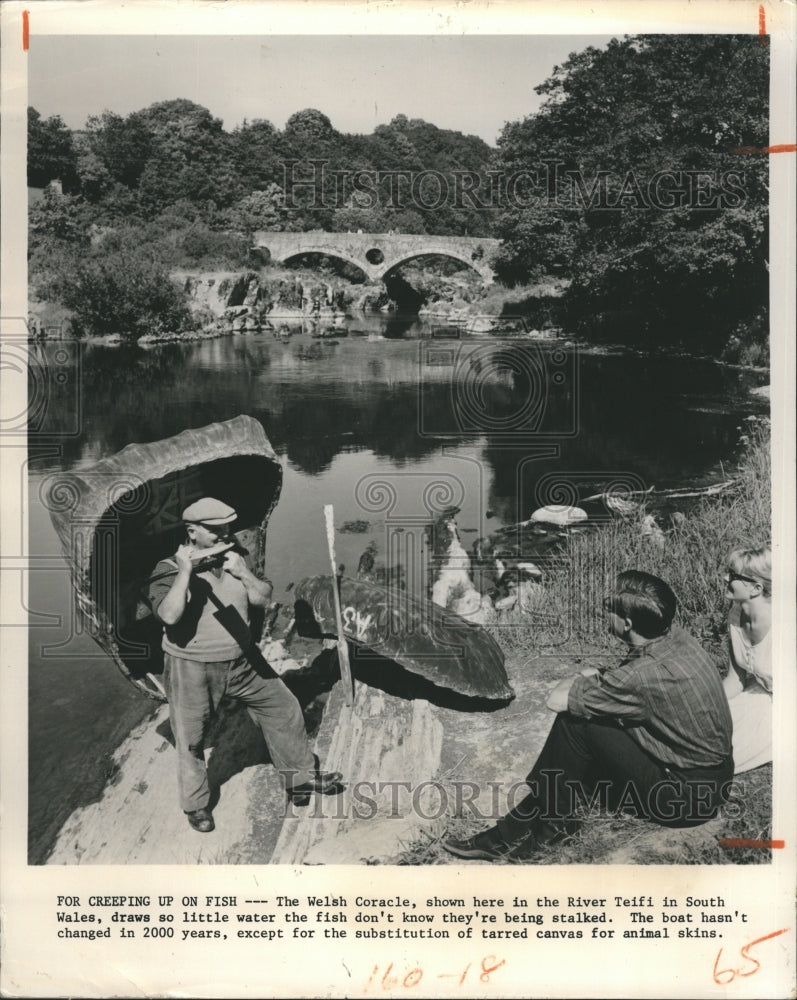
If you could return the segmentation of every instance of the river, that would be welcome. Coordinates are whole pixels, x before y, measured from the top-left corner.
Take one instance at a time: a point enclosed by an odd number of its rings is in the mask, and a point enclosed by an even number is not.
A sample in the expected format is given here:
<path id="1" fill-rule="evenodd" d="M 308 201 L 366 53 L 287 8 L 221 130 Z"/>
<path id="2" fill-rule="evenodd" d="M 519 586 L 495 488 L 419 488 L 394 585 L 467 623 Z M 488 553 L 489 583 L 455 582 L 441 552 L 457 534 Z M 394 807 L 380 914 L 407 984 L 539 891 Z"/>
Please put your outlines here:
<path id="1" fill-rule="evenodd" d="M 406 318 L 375 316 L 353 320 L 332 339 L 315 338 L 310 327 L 281 338 L 265 333 L 138 349 L 49 343 L 40 353 L 41 367 L 33 373 L 35 434 L 30 437 L 30 543 L 29 800 L 29 862 L 43 863 L 61 825 L 76 806 L 95 799 L 112 773 L 109 757 L 127 733 L 153 707 L 120 673 L 73 619 L 68 570 L 40 494 L 51 474 L 93 463 L 133 442 L 149 442 L 244 413 L 260 419 L 286 471 L 283 492 L 268 529 L 267 568 L 278 592 L 307 575 L 328 572 L 322 505 L 334 503 L 337 523 L 367 521 L 366 532 L 338 534 L 338 560 L 353 574 L 365 545 L 372 541 L 383 560 L 389 531 L 406 530 L 402 560 L 421 564 L 422 525 L 444 506 L 456 505 L 465 544 L 503 525 L 528 517 L 535 506 L 598 490 L 609 481 L 662 488 L 717 479 L 733 450 L 745 415 L 766 411 L 766 403 L 748 393 L 767 377 L 701 361 L 582 350 L 554 343 L 457 337 L 455 330 Z"/>

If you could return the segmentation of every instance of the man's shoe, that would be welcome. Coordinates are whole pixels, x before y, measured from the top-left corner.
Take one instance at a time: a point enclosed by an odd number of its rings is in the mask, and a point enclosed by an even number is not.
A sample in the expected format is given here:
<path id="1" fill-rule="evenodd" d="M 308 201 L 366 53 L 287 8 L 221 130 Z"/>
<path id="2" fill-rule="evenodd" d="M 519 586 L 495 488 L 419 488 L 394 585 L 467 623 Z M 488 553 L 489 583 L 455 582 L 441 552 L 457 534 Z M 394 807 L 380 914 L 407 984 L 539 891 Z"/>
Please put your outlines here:
<path id="1" fill-rule="evenodd" d="M 292 803 L 298 806 L 305 806 L 309 804 L 311 795 L 318 793 L 325 795 L 333 795 L 340 794 L 344 789 L 341 772 L 317 772 L 312 781 L 300 784 L 288 789 L 288 794 Z"/>
<path id="2" fill-rule="evenodd" d="M 469 838 L 463 839 L 450 838 L 442 842 L 442 847 L 450 853 L 462 858 L 489 860 L 499 860 L 508 858 L 511 850 L 510 845 L 503 841 L 497 828 L 492 827 Z"/>
<path id="3" fill-rule="evenodd" d="M 441 846 L 450 853 L 463 858 L 493 861 L 510 860 L 519 860 L 534 853 L 536 846 L 536 841 L 531 833 L 521 840 L 509 844 L 503 840 L 497 827 L 492 827 L 469 838 L 460 840 L 454 838 L 450 838 L 441 842 Z"/>
<path id="4" fill-rule="evenodd" d="M 194 811 L 186 812 L 186 816 L 191 827 L 199 832 L 204 833 L 212 832 L 216 827 L 209 809 L 203 808 Z"/>

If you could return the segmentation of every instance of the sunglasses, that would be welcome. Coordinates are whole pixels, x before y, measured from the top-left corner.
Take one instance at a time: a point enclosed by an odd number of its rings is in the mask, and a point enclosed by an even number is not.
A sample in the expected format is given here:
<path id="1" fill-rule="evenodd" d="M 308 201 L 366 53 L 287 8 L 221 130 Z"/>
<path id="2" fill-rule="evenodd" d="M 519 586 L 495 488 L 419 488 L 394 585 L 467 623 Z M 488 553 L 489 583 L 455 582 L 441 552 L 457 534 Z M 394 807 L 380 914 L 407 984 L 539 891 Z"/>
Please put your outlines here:
<path id="1" fill-rule="evenodd" d="M 737 580 L 748 582 L 755 584 L 759 583 L 759 581 L 751 577 L 733 572 L 729 572 L 725 574 L 723 578 L 726 583 L 730 583 Z"/>
<path id="2" fill-rule="evenodd" d="M 616 605 L 616 598 L 608 596 L 603 598 L 601 603 L 604 611 L 615 613 Z"/>

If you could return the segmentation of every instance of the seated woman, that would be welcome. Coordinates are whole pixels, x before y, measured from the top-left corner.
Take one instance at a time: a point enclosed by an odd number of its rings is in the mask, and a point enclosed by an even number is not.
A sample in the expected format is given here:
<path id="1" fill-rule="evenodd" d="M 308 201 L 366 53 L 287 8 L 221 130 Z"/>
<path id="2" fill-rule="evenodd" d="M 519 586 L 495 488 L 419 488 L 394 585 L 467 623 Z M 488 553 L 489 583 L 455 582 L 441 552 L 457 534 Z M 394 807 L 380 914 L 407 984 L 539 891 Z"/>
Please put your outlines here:
<path id="1" fill-rule="evenodd" d="M 732 602 L 729 617 L 729 670 L 724 682 L 733 721 L 733 750 L 735 773 L 747 771 L 772 761 L 772 648 L 771 625 L 771 551 L 769 547 L 755 548 L 737 548 L 729 554 L 725 579 L 728 597 Z"/>

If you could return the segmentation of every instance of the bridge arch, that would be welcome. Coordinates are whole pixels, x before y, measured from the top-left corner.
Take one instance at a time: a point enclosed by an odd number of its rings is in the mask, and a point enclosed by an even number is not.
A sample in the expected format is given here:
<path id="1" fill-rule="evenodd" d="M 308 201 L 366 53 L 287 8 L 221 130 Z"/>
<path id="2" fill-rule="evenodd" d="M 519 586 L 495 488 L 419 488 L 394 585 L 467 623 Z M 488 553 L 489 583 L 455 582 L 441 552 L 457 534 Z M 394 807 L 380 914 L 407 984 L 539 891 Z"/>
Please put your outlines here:
<path id="1" fill-rule="evenodd" d="M 478 273 L 482 279 L 489 283 L 493 281 L 494 273 L 490 267 L 480 261 L 475 261 L 471 255 L 453 248 L 438 246 L 431 244 L 420 249 L 408 251 L 387 261 L 374 271 L 374 277 L 384 279 L 387 274 L 402 264 L 419 257 L 430 256 L 441 256 L 459 261 Z"/>
<path id="2" fill-rule="evenodd" d="M 483 256 L 497 250 L 500 245 L 497 239 L 482 237 L 464 237 L 430 236 L 426 234 L 404 234 L 391 232 L 378 234 L 358 232 L 331 233 L 321 230 L 303 232 L 261 231 L 254 234 L 255 246 L 269 251 L 274 262 L 285 262 L 306 254 L 318 254 L 339 260 L 358 268 L 369 280 L 380 280 L 392 269 L 409 260 L 428 255 L 438 255 L 456 260 L 476 271 L 487 285 L 494 280 L 494 272 Z"/>
<path id="3" fill-rule="evenodd" d="M 372 279 L 374 275 L 374 268 L 366 262 L 339 250 L 326 247 L 303 247 L 294 251 L 290 251 L 277 257 L 272 255 L 272 259 L 282 263 L 286 263 L 297 258 L 311 254 L 315 254 L 340 260 L 355 267 L 364 274 L 367 279 Z"/>

